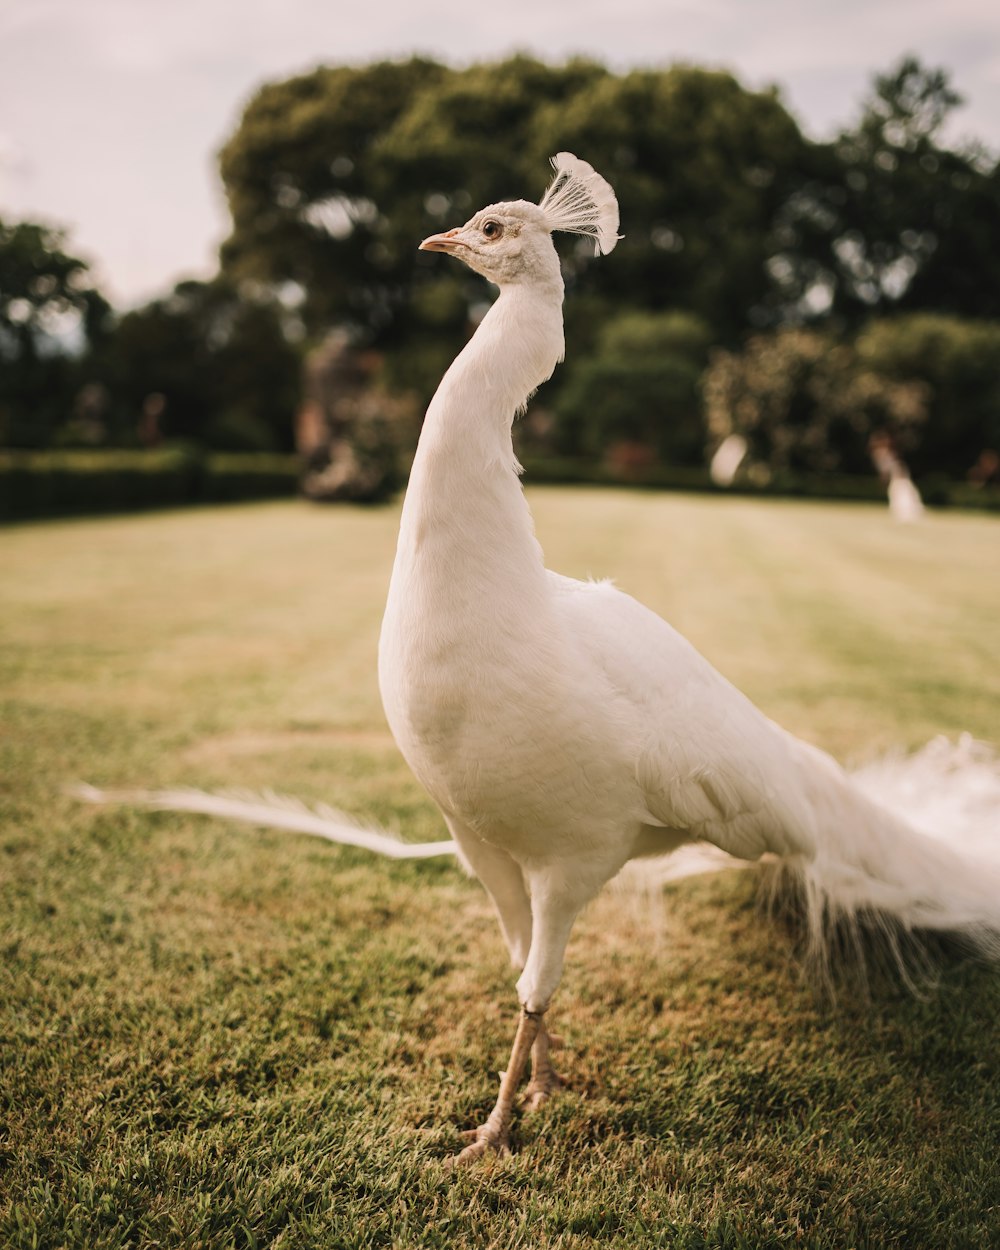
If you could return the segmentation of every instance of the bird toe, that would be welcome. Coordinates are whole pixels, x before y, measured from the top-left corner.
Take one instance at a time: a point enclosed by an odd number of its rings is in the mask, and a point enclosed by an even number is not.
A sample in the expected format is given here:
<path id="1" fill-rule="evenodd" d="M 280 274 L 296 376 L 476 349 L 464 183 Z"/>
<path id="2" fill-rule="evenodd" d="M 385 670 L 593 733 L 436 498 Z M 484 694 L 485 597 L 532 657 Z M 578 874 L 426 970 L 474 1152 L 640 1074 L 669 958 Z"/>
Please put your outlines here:
<path id="1" fill-rule="evenodd" d="M 493 1153 L 505 1158 L 511 1154 L 509 1139 L 509 1133 L 505 1130 L 500 1132 L 488 1124 L 462 1134 L 462 1139 L 469 1143 L 459 1153 L 445 1161 L 445 1167 L 449 1170 L 468 1166 L 488 1154 Z"/>
<path id="2" fill-rule="evenodd" d="M 523 1112 L 531 1112 L 539 1109 L 559 1090 L 566 1086 L 566 1081 L 550 1067 L 545 1073 L 533 1077 L 521 1098 L 520 1107 Z"/>

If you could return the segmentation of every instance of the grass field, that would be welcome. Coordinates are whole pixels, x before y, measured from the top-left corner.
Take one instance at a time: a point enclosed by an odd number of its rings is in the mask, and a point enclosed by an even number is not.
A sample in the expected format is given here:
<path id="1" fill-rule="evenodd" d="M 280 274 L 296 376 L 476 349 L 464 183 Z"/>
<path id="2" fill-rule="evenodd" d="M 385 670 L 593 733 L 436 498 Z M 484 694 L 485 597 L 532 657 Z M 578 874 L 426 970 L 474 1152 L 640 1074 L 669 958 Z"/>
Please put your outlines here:
<path id="1" fill-rule="evenodd" d="M 18 527 L 0 536 L 0 980 L 0 1243 L 5 1247 L 521 1247 L 895 1247 L 940 1249 L 1000 1245 L 1000 976 L 958 956 L 944 956 L 940 989 L 916 999 L 876 979 L 868 1002 L 847 983 L 834 1006 L 814 995 L 799 976 L 788 931 L 756 912 L 752 873 L 677 883 L 653 912 L 616 892 L 599 899 L 577 925 L 553 1016 L 569 1091 L 515 1126 L 516 1154 L 453 1177 L 440 1164 L 491 1104 L 516 1005 L 496 926 L 482 890 L 448 861 L 396 864 L 301 837 L 229 827 L 203 818 L 81 807 L 60 793 L 62 783 L 275 788 L 396 826 L 416 840 L 443 836 L 439 818 L 397 755 L 382 718 L 375 679 L 376 638 L 395 536 L 396 510 L 323 510 L 285 503 Z M 1000 522 L 972 515 L 933 515 L 920 527 L 895 526 L 884 509 L 548 489 L 529 492 L 550 565 L 573 575 L 609 575 L 669 618 L 773 717 L 845 759 L 963 729 L 996 742 L 1000 669 Z"/>

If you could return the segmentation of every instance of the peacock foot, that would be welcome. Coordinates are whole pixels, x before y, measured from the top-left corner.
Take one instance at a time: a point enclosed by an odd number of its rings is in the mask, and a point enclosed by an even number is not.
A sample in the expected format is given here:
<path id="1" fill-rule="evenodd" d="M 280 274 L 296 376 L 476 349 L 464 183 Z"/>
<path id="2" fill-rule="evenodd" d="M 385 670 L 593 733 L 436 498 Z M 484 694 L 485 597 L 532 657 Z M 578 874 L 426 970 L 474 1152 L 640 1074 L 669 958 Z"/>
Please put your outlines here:
<path id="1" fill-rule="evenodd" d="M 445 1161 L 445 1166 L 449 1169 L 466 1166 L 493 1152 L 502 1158 L 511 1154 L 509 1127 L 497 1128 L 493 1123 L 489 1122 L 461 1135 L 469 1143 L 458 1154 Z"/>
<path id="2" fill-rule="evenodd" d="M 447 1163 L 448 1168 L 465 1167 L 491 1152 L 502 1157 L 510 1155 L 510 1125 L 516 1090 L 529 1059 L 535 1064 L 543 1059 L 547 1060 L 548 1048 L 547 1038 L 538 1051 L 532 1052 L 536 1038 L 544 1034 L 542 1026 L 542 1012 L 530 1012 L 522 1007 L 508 1068 L 501 1073 L 500 1089 L 496 1103 L 485 1124 L 467 1135 L 471 1139 L 468 1145 Z"/>
<path id="3" fill-rule="evenodd" d="M 536 1037 L 532 1052 L 532 1066 L 531 1079 L 522 1096 L 520 1106 L 523 1111 L 532 1112 L 542 1107 L 555 1092 L 566 1085 L 565 1080 L 554 1070 L 549 1057 L 549 1051 L 562 1047 L 562 1038 L 543 1030 Z"/>

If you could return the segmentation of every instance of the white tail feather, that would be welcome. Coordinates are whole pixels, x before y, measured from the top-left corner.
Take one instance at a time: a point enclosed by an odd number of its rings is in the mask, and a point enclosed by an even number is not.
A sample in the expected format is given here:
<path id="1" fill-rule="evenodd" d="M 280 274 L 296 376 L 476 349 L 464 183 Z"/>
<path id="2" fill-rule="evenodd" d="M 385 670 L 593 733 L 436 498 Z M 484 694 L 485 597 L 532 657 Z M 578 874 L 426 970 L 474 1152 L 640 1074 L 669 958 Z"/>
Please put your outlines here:
<path id="1" fill-rule="evenodd" d="M 896 750 L 851 770 L 852 779 L 864 792 L 930 836 L 955 842 L 972 853 L 1000 862 L 1000 757 L 987 745 L 964 733 L 954 742 L 941 735 L 910 756 Z"/>
<path id="2" fill-rule="evenodd" d="M 901 935 L 933 931 L 957 935 L 990 959 L 1000 959 L 1000 759 L 992 749 L 964 734 L 956 743 L 939 737 L 912 755 L 894 752 L 845 774 L 830 758 L 802 744 L 812 781 L 810 798 L 821 829 L 818 854 L 764 859 L 762 884 L 772 900 L 785 897 L 789 883 L 804 902 L 810 968 L 827 981 L 833 939 L 846 933 L 861 952 L 859 929 L 883 934 L 900 973 L 910 982 L 929 970 L 923 948 Z M 665 884 L 687 876 L 749 865 L 712 846 L 696 843 L 663 858 L 632 861 L 617 879 L 626 891 L 653 896 Z"/>
<path id="3" fill-rule="evenodd" d="M 812 953 L 824 961 L 831 935 L 838 927 L 937 932 L 958 936 L 989 958 L 1000 959 L 1000 760 L 989 747 L 964 736 L 954 743 L 939 737 L 911 756 L 889 755 L 846 775 L 834 767 L 815 773 L 814 808 L 825 816 L 819 852 L 813 858 L 796 857 L 782 863 L 804 888 Z"/>
<path id="4" fill-rule="evenodd" d="M 229 819 L 268 828 L 276 828 L 317 836 L 338 844 L 356 847 L 395 859 L 420 859 L 456 853 L 455 843 L 450 840 L 427 843 L 406 843 L 390 832 L 359 824 L 344 814 L 326 805 L 319 805 L 313 809 L 296 799 L 267 792 L 259 794 L 238 792 L 212 793 L 191 789 L 153 790 L 101 790 L 86 784 L 70 787 L 69 793 L 84 801 L 97 804 L 122 804 L 164 811 L 186 811 Z"/>
<path id="5" fill-rule="evenodd" d="M 562 152 L 550 159 L 556 174 L 538 205 L 545 215 L 548 229 L 586 235 L 594 239 L 596 254 L 608 254 L 618 242 L 619 210 L 616 196 L 610 184 L 585 161 L 570 153 Z"/>

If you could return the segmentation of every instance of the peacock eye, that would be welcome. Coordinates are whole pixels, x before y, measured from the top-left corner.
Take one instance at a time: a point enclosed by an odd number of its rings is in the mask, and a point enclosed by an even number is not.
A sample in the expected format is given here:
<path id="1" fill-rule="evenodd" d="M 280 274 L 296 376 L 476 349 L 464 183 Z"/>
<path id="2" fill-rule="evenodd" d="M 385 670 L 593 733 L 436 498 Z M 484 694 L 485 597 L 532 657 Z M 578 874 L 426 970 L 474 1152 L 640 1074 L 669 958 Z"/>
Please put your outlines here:
<path id="1" fill-rule="evenodd" d="M 498 222 L 490 220 L 483 224 L 482 233 L 487 240 L 494 241 L 500 238 L 503 234 L 503 226 Z"/>

